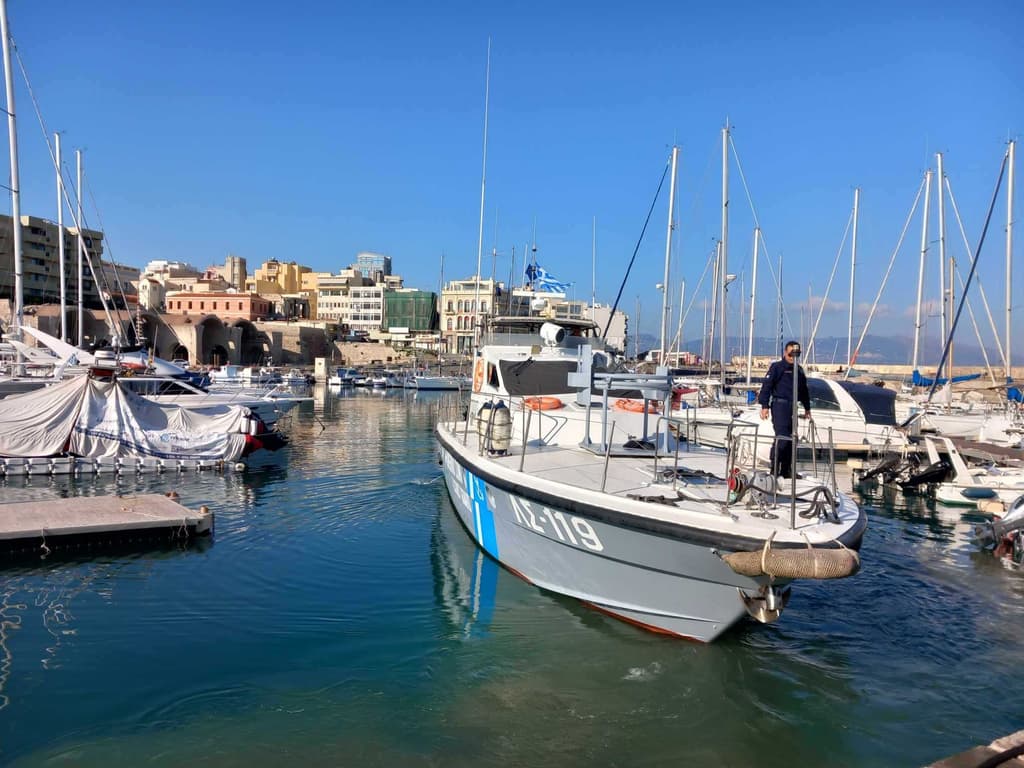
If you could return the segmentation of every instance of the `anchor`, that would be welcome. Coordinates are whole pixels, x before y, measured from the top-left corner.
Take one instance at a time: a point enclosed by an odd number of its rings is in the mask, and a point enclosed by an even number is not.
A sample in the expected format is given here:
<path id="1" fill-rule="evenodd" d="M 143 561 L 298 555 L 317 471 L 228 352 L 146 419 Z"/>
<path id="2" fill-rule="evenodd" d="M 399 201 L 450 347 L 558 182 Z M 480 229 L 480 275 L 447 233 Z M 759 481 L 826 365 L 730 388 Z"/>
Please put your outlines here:
<path id="1" fill-rule="evenodd" d="M 749 595 L 741 589 L 737 589 L 749 615 L 761 623 L 770 624 L 777 620 L 788 603 L 791 593 L 790 587 L 779 590 L 770 585 L 763 585 L 756 596 Z"/>

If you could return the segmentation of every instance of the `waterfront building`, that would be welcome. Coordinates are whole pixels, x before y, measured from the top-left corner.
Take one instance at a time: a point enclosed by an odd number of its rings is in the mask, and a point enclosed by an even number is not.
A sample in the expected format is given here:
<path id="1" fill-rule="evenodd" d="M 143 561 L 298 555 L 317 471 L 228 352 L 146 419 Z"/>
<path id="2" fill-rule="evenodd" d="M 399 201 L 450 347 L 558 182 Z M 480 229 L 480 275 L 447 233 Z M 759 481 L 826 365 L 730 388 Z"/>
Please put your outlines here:
<path id="1" fill-rule="evenodd" d="M 302 290 L 302 275 L 313 271 L 310 267 L 299 265 L 294 261 L 285 263 L 272 258 L 255 270 L 254 276 L 245 280 L 245 290 L 250 293 L 262 294 L 294 294 Z"/>
<path id="2" fill-rule="evenodd" d="M 588 307 L 586 317 L 593 320 L 598 325 L 602 333 L 607 326 L 608 330 L 605 341 L 606 347 L 625 354 L 628 336 L 629 326 L 627 314 L 620 310 L 616 310 L 613 316 L 611 306 L 598 303 L 592 307 Z"/>
<path id="3" fill-rule="evenodd" d="M 474 344 L 475 330 L 485 315 L 506 313 L 509 309 L 509 298 L 503 282 L 496 281 L 492 278 L 484 279 L 470 277 L 466 279 L 449 281 L 442 289 L 440 316 L 442 342 L 449 353 L 471 354 Z"/>
<path id="4" fill-rule="evenodd" d="M 238 291 L 245 290 L 247 278 L 247 266 L 245 258 L 235 255 L 229 254 L 226 258 L 224 266 L 209 266 L 203 275 L 209 279 L 220 278 L 230 287 Z"/>
<path id="5" fill-rule="evenodd" d="M 377 265 L 376 275 L 380 280 L 375 280 L 363 273 L 357 262 L 335 275 L 319 273 L 316 282 L 316 318 L 321 321 L 334 322 L 342 326 L 345 332 L 367 334 L 381 331 L 385 326 L 384 294 L 388 291 L 397 291 L 403 287 L 403 281 L 400 276 L 384 273 L 385 268 L 390 271 L 390 257 L 379 257 L 388 261 Z"/>
<path id="6" fill-rule="evenodd" d="M 271 314 L 272 304 L 266 298 L 250 293 L 208 292 L 176 292 L 168 292 L 165 300 L 167 314 L 190 318 L 201 318 L 207 315 L 215 315 L 222 320 L 238 319 L 251 321 L 268 319 Z"/>
<path id="7" fill-rule="evenodd" d="M 21 219 L 23 248 L 23 291 L 25 306 L 60 302 L 59 234 L 57 224 L 38 217 L 23 215 Z M 138 267 L 103 262 L 103 232 L 83 228 L 83 240 L 100 284 L 97 286 L 86 260 L 83 272 L 83 303 L 89 307 L 101 307 L 101 291 L 109 295 L 116 305 L 124 306 L 119 294 L 135 294 L 134 283 L 138 276 Z M 14 284 L 13 222 L 10 216 L 0 214 L 0 297 L 13 300 Z M 78 231 L 75 227 L 64 227 L 66 290 L 68 305 L 76 304 L 78 291 L 77 274 Z"/>
<path id="8" fill-rule="evenodd" d="M 385 278 L 392 275 L 392 261 L 391 257 L 373 252 L 361 252 L 357 254 L 355 263 L 352 264 L 352 268 L 359 270 L 362 274 L 375 283 L 385 282 Z"/>

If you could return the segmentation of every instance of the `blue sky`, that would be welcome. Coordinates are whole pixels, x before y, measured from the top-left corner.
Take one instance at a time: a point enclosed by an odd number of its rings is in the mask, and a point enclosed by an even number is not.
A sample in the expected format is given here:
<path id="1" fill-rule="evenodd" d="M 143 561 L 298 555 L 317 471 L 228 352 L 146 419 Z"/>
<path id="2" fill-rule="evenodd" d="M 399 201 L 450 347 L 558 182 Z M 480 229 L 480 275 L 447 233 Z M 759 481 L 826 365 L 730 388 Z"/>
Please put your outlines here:
<path id="1" fill-rule="evenodd" d="M 153 258 L 184 259 L 202 268 L 236 252 L 253 268 L 266 259 L 294 260 L 324 271 L 344 268 L 361 249 L 389 253 L 409 286 L 434 288 L 443 251 L 446 277 L 470 277 L 476 266 L 486 45 L 493 39 L 483 274 L 490 275 L 492 246 L 498 248 L 498 277 L 508 278 L 512 247 L 520 258 L 536 226 L 538 261 L 560 279 L 576 282 L 577 298 L 591 295 L 591 222 L 597 216 L 598 300 L 613 300 L 673 142 L 682 147 L 672 279 L 695 285 L 720 228 L 720 131 L 727 117 L 772 259 L 783 253 L 788 305 L 822 293 L 851 210 L 854 186 L 862 188 L 857 303 L 871 303 L 925 169 L 940 149 L 971 241 L 977 239 L 1008 137 L 1018 137 L 1024 124 L 1024 58 L 1019 41 L 1024 5 L 1016 0 L 834 3 L 473 3 L 53 2 L 9 1 L 10 24 L 49 131 L 63 130 L 66 157 L 84 147 L 89 185 L 88 224 L 103 227 L 116 260 L 141 265 Z M 47 153 L 23 82 L 17 84 L 23 211 L 55 219 L 55 196 Z M 639 298 L 643 331 L 658 329 L 667 208 L 667 184 L 624 293 L 624 307 L 631 315 Z M 873 329 L 910 334 L 920 225 L 915 217 Z M 749 275 L 753 220 L 734 164 L 731 179 L 730 271 Z M 980 270 L 1002 328 L 1005 200 L 1000 199 Z M 832 298 L 842 304 L 824 316 L 822 333 L 845 332 L 849 268 L 842 264 Z M 1024 343 L 1024 264 L 1017 264 L 1014 286 L 1020 305 L 1015 337 Z M 698 335 L 702 312 L 695 308 L 687 323 L 686 337 Z M 774 298 L 757 321 L 770 334 Z M 948 241 L 964 251 L 951 218 Z M 927 291 L 936 294 L 935 250 Z M 793 305 L 789 314 L 798 331 L 801 311 Z M 775 290 L 759 280 L 763 297 Z"/>

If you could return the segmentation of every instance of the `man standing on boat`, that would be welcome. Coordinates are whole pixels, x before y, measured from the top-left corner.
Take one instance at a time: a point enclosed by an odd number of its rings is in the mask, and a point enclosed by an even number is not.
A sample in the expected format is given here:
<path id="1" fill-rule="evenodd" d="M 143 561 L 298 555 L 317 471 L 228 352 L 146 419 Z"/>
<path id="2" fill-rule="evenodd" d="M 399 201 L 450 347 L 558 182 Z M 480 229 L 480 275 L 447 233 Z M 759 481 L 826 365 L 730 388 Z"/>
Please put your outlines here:
<path id="1" fill-rule="evenodd" d="M 772 363 L 764 379 L 758 398 L 761 408 L 761 419 L 767 419 L 770 411 L 773 428 L 776 436 L 785 439 L 773 441 L 770 458 L 774 474 L 787 478 L 792 477 L 794 452 L 793 440 L 789 439 L 793 432 L 793 401 L 795 396 L 804 409 L 805 418 L 810 418 L 810 400 L 806 377 L 802 368 L 795 362 L 802 351 L 797 341 L 788 341 L 785 345 L 783 358 Z M 793 392 L 793 370 L 796 364 L 798 380 L 797 393 Z"/>

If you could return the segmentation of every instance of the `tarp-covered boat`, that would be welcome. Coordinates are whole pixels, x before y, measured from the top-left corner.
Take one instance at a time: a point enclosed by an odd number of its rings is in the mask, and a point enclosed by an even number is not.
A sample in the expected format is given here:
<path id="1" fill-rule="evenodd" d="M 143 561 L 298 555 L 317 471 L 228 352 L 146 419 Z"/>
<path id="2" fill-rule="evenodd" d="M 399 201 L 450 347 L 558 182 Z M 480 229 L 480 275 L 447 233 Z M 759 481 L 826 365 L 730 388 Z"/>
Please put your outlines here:
<path id="1" fill-rule="evenodd" d="M 0 400 L 0 456 L 12 458 L 48 457 L 65 455 L 93 458 L 149 457 L 173 460 L 233 461 L 260 447 L 279 447 L 284 440 L 271 438 L 261 421 L 245 407 L 228 405 L 198 413 L 185 408 L 156 404 L 127 390 L 116 380 L 103 381 L 84 375 L 40 390 Z"/>

